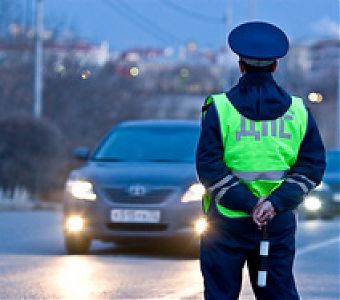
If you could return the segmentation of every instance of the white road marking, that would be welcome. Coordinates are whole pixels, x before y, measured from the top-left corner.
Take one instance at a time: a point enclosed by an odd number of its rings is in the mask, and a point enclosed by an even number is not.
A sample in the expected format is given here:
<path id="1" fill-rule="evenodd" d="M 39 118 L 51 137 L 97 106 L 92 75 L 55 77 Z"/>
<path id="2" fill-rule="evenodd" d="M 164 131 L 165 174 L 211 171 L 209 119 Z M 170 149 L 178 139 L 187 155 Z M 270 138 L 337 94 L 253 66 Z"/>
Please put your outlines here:
<path id="1" fill-rule="evenodd" d="M 196 284 L 187 288 L 175 293 L 173 293 L 165 297 L 161 298 L 163 300 L 188 299 L 192 299 L 197 295 L 201 293 L 203 293 L 203 288 L 202 284 Z M 303 255 L 310 252 L 315 251 L 333 244 L 338 243 L 340 242 L 340 237 L 338 236 L 337 236 L 318 243 L 316 243 L 297 249 L 296 253 L 296 257 Z"/>

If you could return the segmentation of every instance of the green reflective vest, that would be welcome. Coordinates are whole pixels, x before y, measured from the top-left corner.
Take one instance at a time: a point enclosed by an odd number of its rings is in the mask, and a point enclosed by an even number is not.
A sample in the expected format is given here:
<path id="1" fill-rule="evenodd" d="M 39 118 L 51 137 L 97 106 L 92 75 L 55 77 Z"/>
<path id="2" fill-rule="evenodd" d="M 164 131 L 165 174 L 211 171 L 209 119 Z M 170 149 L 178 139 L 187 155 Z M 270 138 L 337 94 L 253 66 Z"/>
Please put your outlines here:
<path id="1" fill-rule="evenodd" d="M 291 105 L 285 114 L 281 117 L 274 120 L 264 120 L 257 121 L 249 119 L 240 114 L 224 93 L 222 94 L 213 95 L 206 100 L 206 106 L 213 102 L 216 108 L 220 124 L 221 132 L 221 137 L 224 148 L 224 161 L 227 167 L 231 169 L 233 175 L 239 178 L 241 183 L 245 184 L 254 195 L 259 198 L 266 197 L 281 185 L 288 171 L 294 164 L 297 158 L 300 146 L 305 134 L 307 125 L 307 112 L 302 99 L 293 96 Z M 239 217 L 248 216 L 247 212 L 231 210 L 223 206 L 217 201 L 216 203 L 217 209 L 221 214 L 227 217 Z M 212 201 L 211 197 L 206 193 L 203 198 L 203 209 L 206 214 Z"/>

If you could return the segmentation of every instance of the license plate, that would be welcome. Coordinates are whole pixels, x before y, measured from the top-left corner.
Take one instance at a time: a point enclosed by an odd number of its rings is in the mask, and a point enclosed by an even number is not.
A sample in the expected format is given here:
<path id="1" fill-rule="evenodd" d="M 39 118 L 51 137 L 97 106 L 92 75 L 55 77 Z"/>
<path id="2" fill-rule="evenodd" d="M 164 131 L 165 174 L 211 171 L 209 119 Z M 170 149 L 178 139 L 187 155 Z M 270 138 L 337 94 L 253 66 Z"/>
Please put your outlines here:
<path id="1" fill-rule="evenodd" d="M 335 193 L 333 196 L 333 200 L 336 202 L 340 202 L 340 193 Z"/>
<path id="2" fill-rule="evenodd" d="M 116 223 L 159 223 L 160 221 L 160 217 L 161 215 L 159 210 L 144 210 L 138 209 L 140 210 L 134 209 L 114 209 L 112 210 L 111 211 L 111 222 Z"/>

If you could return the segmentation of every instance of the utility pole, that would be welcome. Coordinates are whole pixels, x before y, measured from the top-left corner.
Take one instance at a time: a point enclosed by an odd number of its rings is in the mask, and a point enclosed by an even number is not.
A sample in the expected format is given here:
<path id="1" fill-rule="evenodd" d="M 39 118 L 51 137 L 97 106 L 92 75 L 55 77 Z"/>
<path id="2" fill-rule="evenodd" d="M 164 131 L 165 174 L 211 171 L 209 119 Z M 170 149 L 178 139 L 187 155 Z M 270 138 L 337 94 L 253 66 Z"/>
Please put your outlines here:
<path id="1" fill-rule="evenodd" d="M 338 91 L 337 100 L 337 148 L 340 149 L 340 48 L 339 46 L 338 53 L 338 77 L 337 84 Z"/>
<path id="2" fill-rule="evenodd" d="M 35 56 L 34 79 L 34 87 L 33 102 L 34 100 L 33 107 L 33 113 L 36 118 L 40 118 L 42 113 L 42 102 L 43 80 L 43 49 L 42 45 L 43 25 L 43 0 L 36 0 L 35 26 Z"/>

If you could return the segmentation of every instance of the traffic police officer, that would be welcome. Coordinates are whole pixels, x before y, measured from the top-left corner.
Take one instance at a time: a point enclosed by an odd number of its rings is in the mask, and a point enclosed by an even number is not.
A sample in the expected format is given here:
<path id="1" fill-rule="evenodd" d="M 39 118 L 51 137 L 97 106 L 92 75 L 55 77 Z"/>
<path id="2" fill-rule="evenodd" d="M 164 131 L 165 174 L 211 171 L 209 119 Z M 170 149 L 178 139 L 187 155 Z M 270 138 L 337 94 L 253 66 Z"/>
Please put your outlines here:
<path id="1" fill-rule="evenodd" d="M 325 166 L 324 147 L 314 119 L 309 111 L 305 107 L 301 98 L 291 96 L 276 83 L 272 76 L 277 66 L 277 59 L 286 55 L 289 47 L 288 40 L 284 32 L 274 25 L 262 22 L 248 22 L 233 29 L 228 37 L 229 46 L 239 57 L 239 66 L 243 74 L 237 85 L 227 92 L 208 96 L 202 109 L 202 124 L 196 159 L 197 174 L 207 191 L 203 198 L 203 207 L 210 225 L 208 232 L 202 236 L 200 257 L 205 289 L 204 293 L 205 299 L 234 300 L 238 298 L 241 288 L 242 270 L 246 261 L 253 290 L 257 299 L 269 300 L 274 299 L 299 299 L 294 280 L 292 269 L 295 251 L 295 238 L 296 220 L 294 211 L 303 200 L 303 196 L 321 182 Z M 259 266 L 259 244 L 261 236 L 261 228 L 266 225 L 270 243 L 267 285 L 261 288 L 256 285 L 257 273 Z"/>

